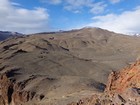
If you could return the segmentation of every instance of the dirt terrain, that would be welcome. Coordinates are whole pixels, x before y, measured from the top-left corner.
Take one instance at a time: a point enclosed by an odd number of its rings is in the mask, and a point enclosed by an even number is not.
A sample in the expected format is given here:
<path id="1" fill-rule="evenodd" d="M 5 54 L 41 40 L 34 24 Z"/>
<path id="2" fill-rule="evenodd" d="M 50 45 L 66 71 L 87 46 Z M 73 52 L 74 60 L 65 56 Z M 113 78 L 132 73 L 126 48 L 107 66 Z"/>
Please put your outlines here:
<path id="1" fill-rule="evenodd" d="M 76 102 L 82 98 L 89 97 L 95 94 L 102 94 L 106 86 L 108 79 L 109 74 L 113 71 L 117 71 L 127 66 L 140 58 L 140 37 L 134 36 L 130 36 L 119 34 L 98 28 L 83 28 L 83 29 L 67 31 L 64 32 L 46 33 L 23 36 L 19 36 L 5 40 L 0 42 L 0 75 L 1 73 L 0 82 L 0 105 L 66 105 L 72 102 Z"/>

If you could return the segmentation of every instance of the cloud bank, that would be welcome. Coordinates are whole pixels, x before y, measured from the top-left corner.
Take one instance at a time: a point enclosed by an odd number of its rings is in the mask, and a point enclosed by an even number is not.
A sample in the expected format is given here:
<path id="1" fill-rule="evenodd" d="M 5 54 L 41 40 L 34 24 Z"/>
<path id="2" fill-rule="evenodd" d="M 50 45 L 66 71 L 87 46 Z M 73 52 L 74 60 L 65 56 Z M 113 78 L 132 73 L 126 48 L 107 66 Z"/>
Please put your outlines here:
<path id="1" fill-rule="evenodd" d="M 29 33 L 41 31 L 45 30 L 46 27 L 47 29 L 47 25 L 49 17 L 49 16 L 46 10 L 46 9 L 38 7 L 31 10 L 25 8 L 21 8 L 20 5 L 21 4 L 10 2 L 10 0 L 0 0 L 0 29 L 2 30 L 17 31 L 25 33 Z M 18 4 L 18 8 L 17 6 Z"/>
<path id="2" fill-rule="evenodd" d="M 140 20 L 139 22 L 140 16 L 140 7 L 138 7 L 130 11 L 125 11 L 120 14 L 107 14 L 103 16 L 96 16 L 91 19 L 93 19 L 93 23 L 88 24 L 87 26 L 99 27 L 102 28 L 114 31 L 114 32 L 125 33 L 136 33 L 140 32 Z"/>

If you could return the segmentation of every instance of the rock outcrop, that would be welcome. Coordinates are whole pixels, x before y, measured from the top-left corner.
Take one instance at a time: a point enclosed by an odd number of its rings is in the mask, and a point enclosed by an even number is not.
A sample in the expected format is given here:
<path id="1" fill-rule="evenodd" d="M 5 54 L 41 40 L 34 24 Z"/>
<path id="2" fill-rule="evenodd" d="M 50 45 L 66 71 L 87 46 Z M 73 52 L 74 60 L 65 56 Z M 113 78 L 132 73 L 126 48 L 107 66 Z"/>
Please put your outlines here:
<path id="1" fill-rule="evenodd" d="M 29 81 L 29 80 L 16 83 L 17 82 L 13 79 L 8 78 L 7 74 L 2 74 L 0 78 L 0 94 L 1 92 L 0 97 L 0 105 L 25 105 L 25 103 L 34 99 L 36 100 L 40 100 L 45 97 L 43 95 L 39 95 L 35 93 L 37 92 L 28 91 L 25 91 L 24 88 L 26 86 L 26 82 Z"/>
<path id="2" fill-rule="evenodd" d="M 0 104 L 5 105 L 9 105 L 10 102 L 11 104 L 13 90 L 13 83 L 7 78 L 6 74 L 3 74 L 0 78 L 0 85 L 1 97 L 2 103 Z"/>
<path id="3" fill-rule="evenodd" d="M 128 67 L 125 68 L 119 72 L 112 72 L 109 77 L 108 84 L 106 90 L 106 91 L 116 93 L 116 92 L 118 93 L 122 93 L 127 89 L 133 87 L 135 87 L 140 88 L 140 61 L 137 61 L 137 62 L 133 64 Z"/>
<path id="4" fill-rule="evenodd" d="M 104 91 L 111 96 L 113 101 L 114 101 L 116 105 L 117 104 L 120 102 L 115 99 L 119 98 L 120 99 L 122 104 L 137 104 L 139 103 L 140 105 L 140 61 L 137 61 L 137 62 L 129 66 L 118 72 L 113 72 L 110 74 L 106 90 Z"/>

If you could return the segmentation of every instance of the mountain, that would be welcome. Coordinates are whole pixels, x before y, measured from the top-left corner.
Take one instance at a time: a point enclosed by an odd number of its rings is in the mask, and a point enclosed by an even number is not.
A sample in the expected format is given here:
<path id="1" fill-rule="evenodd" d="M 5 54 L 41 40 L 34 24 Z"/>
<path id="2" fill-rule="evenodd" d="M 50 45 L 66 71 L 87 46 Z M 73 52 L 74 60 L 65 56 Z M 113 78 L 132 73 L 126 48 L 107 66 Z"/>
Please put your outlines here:
<path id="1" fill-rule="evenodd" d="M 0 31 L 0 41 L 4 40 L 10 37 L 16 36 L 23 35 L 23 34 L 16 32 L 4 31 Z"/>
<path id="2" fill-rule="evenodd" d="M 1 87 L 1 95 L 0 99 L 1 105 L 8 105 L 6 104 L 15 105 L 47 105 L 66 105 L 69 103 L 74 102 L 82 98 L 91 96 L 96 93 L 101 94 L 105 89 L 109 74 L 113 71 L 117 71 L 139 59 L 140 57 L 140 37 L 130 36 L 119 34 L 98 28 L 83 28 L 83 29 L 50 33 L 43 33 L 24 36 L 10 38 L 10 39 L 0 42 L 0 73 L 1 75 L 0 82 L 4 88 Z"/>

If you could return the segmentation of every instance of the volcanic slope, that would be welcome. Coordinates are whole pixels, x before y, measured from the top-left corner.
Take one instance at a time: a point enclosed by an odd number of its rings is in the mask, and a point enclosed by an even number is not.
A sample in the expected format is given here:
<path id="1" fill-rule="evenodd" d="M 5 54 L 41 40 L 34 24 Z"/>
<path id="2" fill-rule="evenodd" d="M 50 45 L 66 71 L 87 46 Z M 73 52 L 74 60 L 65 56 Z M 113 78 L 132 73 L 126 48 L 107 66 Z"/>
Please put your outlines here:
<path id="1" fill-rule="evenodd" d="M 0 102 L 4 105 L 8 104 L 15 105 L 20 105 L 22 102 L 22 105 L 51 105 L 64 105 L 71 102 L 78 100 L 82 97 L 86 97 L 93 94 L 90 93 L 102 92 L 104 90 L 107 79 L 110 72 L 118 70 L 129 64 L 133 62 L 140 57 L 140 37 L 123 35 L 112 32 L 98 28 L 84 28 L 82 29 L 69 31 L 43 34 L 38 34 L 23 36 L 16 37 L 5 40 L 0 42 L 0 65 L 1 81 L 0 79 L 1 87 L 1 93 Z"/>

